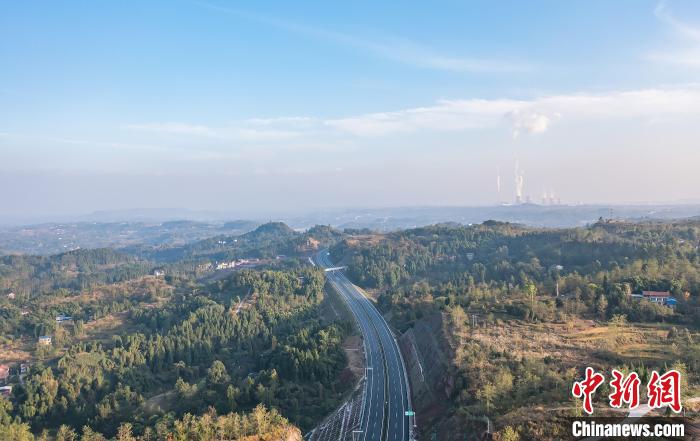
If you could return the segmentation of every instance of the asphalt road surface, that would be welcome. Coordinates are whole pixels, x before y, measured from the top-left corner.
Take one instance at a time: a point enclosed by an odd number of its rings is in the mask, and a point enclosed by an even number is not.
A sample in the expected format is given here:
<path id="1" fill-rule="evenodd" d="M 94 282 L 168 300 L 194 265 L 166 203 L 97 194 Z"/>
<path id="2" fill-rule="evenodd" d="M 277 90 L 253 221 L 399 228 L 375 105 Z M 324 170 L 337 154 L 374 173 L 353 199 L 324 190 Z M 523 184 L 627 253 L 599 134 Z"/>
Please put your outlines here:
<path id="1" fill-rule="evenodd" d="M 355 433 L 353 439 L 357 441 L 407 441 L 411 439 L 411 428 L 414 423 L 413 418 L 406 415 L 410 408 L 410 392 L 404 364 L 398 345 L 387 323 L 375 307 L 346 277 L 341 270 L 326 271 L 327 279 L 343 298 L 354 315 L 364 341 L 367 380 L 359 432 Z M 315 256 L 315 264 L 325 268 L 333 268 L 326 249 Z"/>

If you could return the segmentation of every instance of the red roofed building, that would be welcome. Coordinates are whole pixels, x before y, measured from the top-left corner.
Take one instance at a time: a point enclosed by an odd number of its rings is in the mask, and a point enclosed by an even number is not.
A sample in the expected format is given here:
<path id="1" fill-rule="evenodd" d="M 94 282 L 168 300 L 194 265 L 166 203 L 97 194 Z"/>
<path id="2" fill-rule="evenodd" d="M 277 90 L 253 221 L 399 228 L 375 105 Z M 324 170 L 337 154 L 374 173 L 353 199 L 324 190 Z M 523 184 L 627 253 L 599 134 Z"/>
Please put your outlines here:
<path id="1" fill-rule="evenodd" d="M 667 291 L 642 291 L 642 297 L 654 303 L 665 304 L 671 297 L 671 293 Z"/>

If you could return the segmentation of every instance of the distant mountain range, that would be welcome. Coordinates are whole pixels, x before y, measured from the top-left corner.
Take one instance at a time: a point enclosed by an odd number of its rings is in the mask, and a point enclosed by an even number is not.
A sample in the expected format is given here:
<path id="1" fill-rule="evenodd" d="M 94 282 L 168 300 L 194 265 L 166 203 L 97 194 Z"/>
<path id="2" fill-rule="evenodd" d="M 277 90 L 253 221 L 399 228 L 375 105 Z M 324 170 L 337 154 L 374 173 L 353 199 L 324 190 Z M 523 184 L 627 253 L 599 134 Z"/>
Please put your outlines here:
<path id="1" fill-rule="evenodd" d="M 242 220 L 216 224 L 186 220 L 177 220 L 162 222 L 92 222 L 48 223 L 26 226 L 0 227 L 0 254 L 55 254 L 82 248 L 123 248 L 137 246 L 159 247 L 164 246 L 178 246 L 220 235 L 237 236 L 255 229 L 260 223 Z"/>
<path id="2" fill-rule="evenodd" d="M 281 223 L 269 223 L 270 219 L 238 219 L 224 212 L 171 209 L 135 209 L 131 210 L 102 211 L 83 216 L 31 225 L 17 225 L 0 227 L 0 254 L 20 253 L 31 254 L 53 254 L 79 248 L 154 246 L 179 246 L 218 236 L 237 236 L 253 230 L 260 225 L 269 224 L 257 234 L 264 234 L 267 228 L 275 229 L 274 234 L 280 233 Z M 603 206 L 599 205 L 550 205 L 523 204 L 479 207 L 423 207 L 348 209 L 329 209 L 277 217 L 275 221 L 280 221 L 297 231 L 305 230 L 315 225 L 329 225 L 339 229 L 368 229 L 378 231 L 388 231 L 449 222 L 464 224 L 472 224 L 492 220 L 542 227 L 560 228 L 582 226 L 595 222 L 599 219 L 619 219 L 635 221 L 680 219 L 700 217 L 700 204 Z"/>
<path id="3" fill-rule="evenodd" d="M 480 223 L 486 220 L 494 220 L 543 227 L 570 227 L 581 226 L 595 222 L 600 218 L 608 218 L 638 221 L 643 220 L 663 220 L 687 218 L 700 215 L 700 205 L 638 205 L 616 206 L 590 205 L 550 205 L 523 204 L 477 207 L 420 207 L 332 210 L 318 211 L 302 217 L 293 217 L 285 220 L 294 228 L 301 228 L 316 224 L 326 224 L 341 228 L 367 228 L 383 231 L 408 228 L 444 222 L 453 222 L 465 224 Z"/>

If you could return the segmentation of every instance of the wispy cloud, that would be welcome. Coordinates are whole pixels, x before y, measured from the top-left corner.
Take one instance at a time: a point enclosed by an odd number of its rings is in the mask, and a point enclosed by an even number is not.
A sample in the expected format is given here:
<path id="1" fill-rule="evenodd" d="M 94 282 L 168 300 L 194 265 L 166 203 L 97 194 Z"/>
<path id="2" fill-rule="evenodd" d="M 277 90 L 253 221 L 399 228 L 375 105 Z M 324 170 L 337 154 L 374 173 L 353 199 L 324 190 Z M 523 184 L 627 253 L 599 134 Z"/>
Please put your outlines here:
<path id="1" fill-rule="evenodd" d="M 0 132 L 0 139 L 22 143 L 23 145 L 42 146 L 52 146 L 56 145 L 67 146 L 72 146 L 81 148 L 92 149 L 96 148 L 103 149 L 121 150 L 148 151 L 161 153 L 170 151 L 164 146 L 142 143 L 136 143 L 116 141 L 110 141 L 89 139 L 71 138 L 51 136 L 45 136 L 33 134 L 6 132 Z"/>
<path id="2" fill-rule="evenodd" d="M 125 126 L 128 129 L 138 131 L 151 132 L 165 134 L 203 136 L 216 136 L 216 131 L 208 126 L 170 122 L 166 122 L 164 123 L 129 124 Z"/>
<path id="3" fill-rule="evenodd" d="M 670 26 L 680 34 L 700 44 L 700 28 L 696 26 L 690 25 L 679 20 L 671 13 L 665 1 L 661 1 L 657 5 L 654 11 L 655 16 L 662 21 Z"/>
<path id="4" fill-rule="evenodd" d="M 531 71 L 536 68 L 531 64 L 516 60 L 483 58 L 479 57 L 461 56 L 444 54 L 419 43 L 396 37 L 368 39 L 349 34 L 263 16 L 206 2 L 193 2 L 198 5 L 246 20 L 262 24 L 292 33 L 324 41 L 332 41 L 337 44 L 381 58 L 420 68 L 463 73 L 499 73 Z"/>
<path id="5" fill-rule="evenodd" d="M 559 119 L 574 123 L 598 119 L 613 123 L 621 120 L 638 118 L 648 123 L 661 117 L 678 119 L 686 117 L 697 118 L 700 114 L 700 86 L 687 86 L 680 88 L 662 88 L 611 92 L 603 94 L 573 94 L 548 96 L 526 100 L 497 99 L 493 100 L 443 100 L 431 106 L 406 109 L 392 112 L 375 113 L 325 121 L 326 125 L 359 136 L 376 136 L 425 130 L 440 131 L 459 131 L 463 130 L 497 128 L 507 123 L 515 139 L 522 133 L 537 134 L 544 133 Z"/>
<path id="6" fill-rule="evenodd" d="M 253 119 L 245 121 L 238 125 L 222 127 L 212 127 L 203 125 L 174 122 L 159 122 L 135 124 L 129 124 L 123 127 L 129 130 L 146 132 L 158 135 L 166 135 L 196 137 L 204 137 L 220 141 L 267 141 L 289 139 L 298 136 L 302 127 L 294 127 L 289 125 L 293 123 L 299 124 L 305 119 L 301 118 L 277 118 L 275 119 Z M 283 126 L 290 127 L 286 130 Z"/>
<path id="7" fill-rule="evenodd" d="M 693 67 L 700 67 L 700 25 L 692 25 L 676 18 L 671 12 L 665 1 L 661 1 L 657 6 L 654 11 L 655 16 L 672 30 L 679 43 L 673 47 L 657 50 L 647 54 L 647 58 L 652 61 L 668 63 Z"/>
<path id="8" fill-rule="evenodd" d="M 462 73 L 509 73 L 530 71 L 535 69 L 532 64 L 511 60 L 506 60 L 472 57 L 461 57 L 442 54 L 422 45 L 408 41 L 394 38 L 382 41 L 370 41 L 358 39 L 354 39 L 353 46 L 359 47 L 384 58 L 421 68 Z"/>
<path id="9" fill-rule="evenodd" d="M 351 135 L 357 137 L 378 137 L 423 132 L 450 132 L 488 129 L 509 130 L 515 139 L 524 134 L 536 135 L 545 133 L 560 121 L 574 124 L 598 120 L 611 123 L 624 120 L 637 119 L 646 124 L 663 119 L 667 121 L 700 117 L 700 85 L 688 85 L 683 87 L 675 87 L 620 91 L 597 94 L 569 94 L 545 96 L 526 100 L 502 99 L 477 99 L 441 100 L 432 105 L 391 111 L 352 115 L 343 118 L 291 117 L 251 119 L 223 128 L 213 128 L 190 130 L 189 134 L 197 134 L 231 140 L 268 141 L 287 141 L 294 138 L 307 142 L 332 139 L 337 140 L 343 135 Z M 134 127 L 146 127 L 171 128 L 171 124 L 143 124 Z M 183 124 L 173 126 L 178 128 L 190 126 Z"/>
<path id="10" fill-rule="evenodd" d="M 494 127 L 499 124 L 504 115 L 513 110 L 522 106 L 522 102 L 513 100 L 441 100 L 434 105 L 422 107 L 411 108 L 395 111 L 366 114 L 337 119 L 325 120 L 324 125 L 359 136 L 374 136 L 398 133 L 407 133 L 424 130 L 450 131 Z"/>

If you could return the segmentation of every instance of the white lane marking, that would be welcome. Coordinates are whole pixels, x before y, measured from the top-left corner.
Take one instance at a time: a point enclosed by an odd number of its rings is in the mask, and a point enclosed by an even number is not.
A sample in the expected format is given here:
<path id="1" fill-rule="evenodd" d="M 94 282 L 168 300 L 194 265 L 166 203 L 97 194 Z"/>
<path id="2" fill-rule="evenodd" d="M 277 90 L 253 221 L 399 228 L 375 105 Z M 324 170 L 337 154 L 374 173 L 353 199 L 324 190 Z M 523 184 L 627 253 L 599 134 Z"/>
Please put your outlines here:
<path id="1" fill-rule="evenodd" d="M 405 368 L 402 364 L 403 360 L 398 349 L 398 345 L 386 322 L 367 298 L 361 294 L 357 288 L 341 273 L 339 272 L 332 277 L 334 286 L 338 291 L 342 293 L 345 300 L 352 299 L 355 306 L 363 312 L 365 317 L 371 322 L 379 322 L 378 327 L 375 323 L 374 332 L 369 333 L 372 337 L 372 341 L 376 340 L 380 348 L 385 346 L 386 338 L 388 338 L 391 353 L 394 357 L 386 357 L 386 351 L 383 358 L 387 366 L 393 365 L 389 371 L 393 371 L 394 365 L 401 372 L 403 368 L 402 381 L 399 381 L 399 389 L 404 390 L 405 372 Z M 370 326 L 363 320 L 359 320 L 360 314 L 356 314 L 356 309 L 351 307 L 352 312 L 356 316 L 356 320 L 362 322 L 361 327 L 365 330 Z M 397 401 L 396 396 L 396 384 L 394 381 L 393 386 L 394 391 L 393 398 L 393 402 Z M 389 413 L 391 416 L 391 403 L 392 393 L 387 399 L 389 406 Z M 389 372 L 383 372 L 385 383 L 389 381 Z M 400 399 L 401 409 L 405 410 L 404 400 Z M 402 421 L 402 441 L 404 438 L 404 425 Z M 374 387 L 374 375 L 380 375 L 373 372 L 372 379 L 372 384 Z M 379 390 L 377 390 L 377 401 L 379 401 Z M 382 415 L 384 414 L 384 406 L 382 406 Z M 384 418 L 382 417 L 382 428 L 384 424 Z M 323 256 L 326 261 L 330 264 L 325 256 Z M 368 308 L 362 307 L 369 304 Z M 393 425 L 397 424 L 396 418 Z M 364 438 L 368 435 L 365 431 Z M 376 426 L 376 418 L 373 425 Z M 371 405 L 371 393 L 370 396 L 370 407 Z M 397 408 L 396 415 L 399 415 Z M 371 349 L 368 353 L 372 354 Z M 378 320 L 374 320 L 375 316 Z M 338 289 L 340 287 L 345 289 Z"/>
<path id="2" fill-rule="evenodd" d="M 360 320 L 361 317 L 353 306 L 359 306 L 353 301 L 351 302 L 355 305 L 350 306 L 351 300 L 343 286 L 339 282 L 335 276 L 331 275 L 330 279 L 333 286 L 343 299 L 351 310 L 365 338 L 369 335 L 367 323 L 363 320 Z M 371 375 L 365 375 L 366 380 L 365 387 L 364 397 L 369 396 L 369 403 L 363 402 L 361 421 L 364 416 L 367 409 L 371 411 L 372 401 L 372 396 L 371 392 L 367 395 L 367 391 L 372 389 L 374 385 L 374 373 Z M 368 344 L 363 343 L 363 348 L 365 352 L 365 358 L 367 363 L 367 367 L 372 367 L 372 350 L 367 350 Z M 362 435 L 362 439 L 366 439 L 367 435 L 367 430 L 365 430 Z M 368 429 L 369 419 L 366 419 L 365 428 Z M 320 260 L 326 260 L 324 255 Z M 325 264 L 327 262 L 321 262 Z"/>
<path id="3" fill-rule="evenodd" d="M 408 385 L 404 383 L 407 380 L 403 366 L 398 366 L 400 359 L 402 363 L 403 360 L 398 349 L 398 345 L 396 341 L 393 337 L 387 323 L 365 296 L 361 295 L 358 289 L 350 283 L 357 295 L 369 305 L 372 315 L 377 318 L 384 333 L 382 333 L 385 337 L 389 332 L 389 341 L 395 344 L 390 344 L 394 362 L 397 363 L 397 368 L 403 368 L 400 370 L 402 379 L 399 383 L 400 390 L 404 390 L 404 385 L 408 391 Z M 405 415 L 405 404 L 403 399 L 400 400 L 402 413 Z M 402 421 L 402 440 L 405 439 L 405 426 Z"/>

